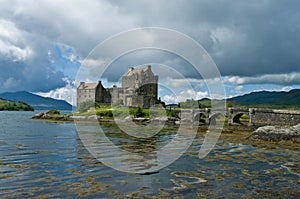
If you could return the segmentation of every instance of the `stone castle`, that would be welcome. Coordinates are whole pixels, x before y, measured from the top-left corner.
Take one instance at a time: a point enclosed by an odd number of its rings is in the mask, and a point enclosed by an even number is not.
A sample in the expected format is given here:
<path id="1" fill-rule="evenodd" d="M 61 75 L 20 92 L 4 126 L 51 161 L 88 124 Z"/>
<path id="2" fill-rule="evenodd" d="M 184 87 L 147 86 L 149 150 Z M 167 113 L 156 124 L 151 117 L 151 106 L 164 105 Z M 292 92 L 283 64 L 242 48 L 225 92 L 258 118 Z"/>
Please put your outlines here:
<path id="1" fill-rule="evenodd" d="M 158 76 L 153 74 L 152 70 L 150 65 L 146 66 L 148 67 L 137 69 L 130 67 L 126 75 L 122 77 L 122 87 L 118 88 L 115 84 L 112 88 L 104 88 L 101 82 L 95 83 L 89 83 L 81 82 L 77 89 L 77 108 L 82 102 L 89 101 L 93 101 L 100 104 L 115 105 L 119 105 L 131 107 L 137 107 L 148 108 L 160 102 L 161 101 L 157 99 L 158 95 Z"/>

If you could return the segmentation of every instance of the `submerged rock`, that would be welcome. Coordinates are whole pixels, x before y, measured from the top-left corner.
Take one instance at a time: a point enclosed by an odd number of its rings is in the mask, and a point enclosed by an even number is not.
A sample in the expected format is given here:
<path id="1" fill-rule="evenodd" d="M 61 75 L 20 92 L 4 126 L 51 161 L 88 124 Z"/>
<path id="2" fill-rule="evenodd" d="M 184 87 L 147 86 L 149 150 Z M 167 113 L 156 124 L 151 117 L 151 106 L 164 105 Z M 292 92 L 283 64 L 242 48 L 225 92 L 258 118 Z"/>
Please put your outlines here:
<path id="1" fill-rule="evenodd" d="M 159 171 L 148 171 L 150 172 L 140 173 L 140 175 L 150 175 L 159 173 Z"/>
<path id="2" fill-rule="evenodd" d="M 270 126 L 266 126 L 260 127 L 253 132 L 250 136 L 249 139 L 252 141 L 257 140 L 270 141 L 275 142 L 284 141 L 290 141 L 298 143 L 300 143 L 300 124 L 297 125 L 292 127 L 284 127 Z"/>

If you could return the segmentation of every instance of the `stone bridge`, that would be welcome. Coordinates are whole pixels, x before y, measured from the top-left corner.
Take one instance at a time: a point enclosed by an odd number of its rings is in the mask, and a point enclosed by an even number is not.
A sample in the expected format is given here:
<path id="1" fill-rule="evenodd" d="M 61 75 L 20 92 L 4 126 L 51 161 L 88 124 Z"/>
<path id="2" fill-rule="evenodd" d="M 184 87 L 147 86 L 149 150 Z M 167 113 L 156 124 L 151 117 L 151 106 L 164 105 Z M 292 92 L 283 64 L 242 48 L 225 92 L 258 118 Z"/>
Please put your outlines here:
<path id="1" fill-rule="evenodd" d="M 300 111 L 288 110 L 267 109 L 255 108 L 239 108 L 217 109 L 206 108 L 204 109 L 184 109 L 175 111 L 178 117 L 182 120 L 192 122 L 199 122 L 203 124 L 217 124 L 217 118 L 221 116 L 225 116 L 228 120 L 228 125 L 238 124 L 242 124 L 251 126 L 272 125 L 295 125 L 300 123 Z M 244 117 L 248 118 L 243 120 Z M 247 121 L 247 123 L 244 122 Z"/>

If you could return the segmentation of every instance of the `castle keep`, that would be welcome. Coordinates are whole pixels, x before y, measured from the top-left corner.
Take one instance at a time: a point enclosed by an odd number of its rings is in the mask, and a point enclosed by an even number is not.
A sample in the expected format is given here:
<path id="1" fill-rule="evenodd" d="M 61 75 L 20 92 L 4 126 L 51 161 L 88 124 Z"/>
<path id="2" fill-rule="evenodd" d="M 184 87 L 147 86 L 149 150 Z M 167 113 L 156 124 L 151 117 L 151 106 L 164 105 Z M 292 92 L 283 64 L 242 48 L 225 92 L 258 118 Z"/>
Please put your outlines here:
<path id="1" fill-rule="evenodd" d="M 95 83 L 89 83 L 81 82 L 77 89 L 77 108 L 83 102 L 90 100 L 100 104 L 104 104 L 121 105 L 131 107 L 140 107 L 147 108 L 158 103 L 157 97 L 158 95 L 158 76 L 153 74 L 152 70 L 150 65 L 144 68 L 137 69 L 130 67 L 126 75 L 122 77 L 122 87 L 118 88 L 115 84 L 112 88 L 104 88 L 101 82 Z"/>

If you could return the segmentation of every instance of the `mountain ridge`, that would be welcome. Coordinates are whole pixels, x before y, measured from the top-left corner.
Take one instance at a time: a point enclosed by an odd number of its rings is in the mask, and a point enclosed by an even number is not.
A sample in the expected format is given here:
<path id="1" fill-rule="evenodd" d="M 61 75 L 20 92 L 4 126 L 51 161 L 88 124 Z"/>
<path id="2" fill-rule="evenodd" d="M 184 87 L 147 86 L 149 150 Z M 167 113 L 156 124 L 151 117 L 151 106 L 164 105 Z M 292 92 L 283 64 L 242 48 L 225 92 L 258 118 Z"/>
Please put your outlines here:
<path id="1" fill-rule="evenodd" d="M 257 108 L 263 108 L 286 109 L 300 109 L 300 89 L 293 89 L 289 91 L 255 91 L 238 96 L 227 98 L 226 97 L 227 107 L 234 107 Z M 179 102 L 183 104 L 194 102 L 192 103 L 198 102 L 200 108 L 210 108 L 212 99 L 208 98 L 203 98 L 198 100 L 192 100 L 184 102 Z M 215 99 L 214 101 L 216 102 L 220 101 Z"/>
<path id="2" fill-rule="evenodd" d="M 21 101 L 25 102 L 30 105 L 36 110 L 47 110 L 51 109 L 68 110 L 72 110 L 72 105 L 67 102 L 63 100 L 59 100 L 48 97 L 44 97 L 25 91 L 18 91 L 16 92 L 8 92 L 2 93 L 0 94 L 0 98 L 13 101 Z"/>
<path id="3" fill-rule="evenodd" d="M 279 105 L 300 106 L 300 89 L 292 89 L 294 90 L 286 91 L 257 91 L 234 97 L 227 99 L 227 101 L 231 101 L 236 103 L 245 104 L 262 104 Z"/>
<path id="4" fill-rule="evenodd" d="M 277 108 L 300 109 L 300 89 L 292 89 L 294 90 L 286 91 L 257 91 L 249 93 L 239 96 L 232 97 L 227 99 L 227 104 L 229 104 L 232 106 L 239 107 L 247 107 L 268 108 Z"/>

